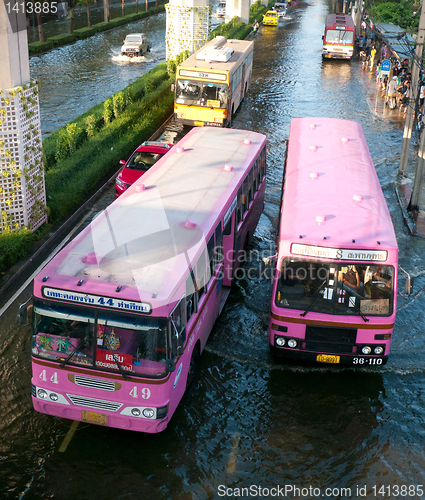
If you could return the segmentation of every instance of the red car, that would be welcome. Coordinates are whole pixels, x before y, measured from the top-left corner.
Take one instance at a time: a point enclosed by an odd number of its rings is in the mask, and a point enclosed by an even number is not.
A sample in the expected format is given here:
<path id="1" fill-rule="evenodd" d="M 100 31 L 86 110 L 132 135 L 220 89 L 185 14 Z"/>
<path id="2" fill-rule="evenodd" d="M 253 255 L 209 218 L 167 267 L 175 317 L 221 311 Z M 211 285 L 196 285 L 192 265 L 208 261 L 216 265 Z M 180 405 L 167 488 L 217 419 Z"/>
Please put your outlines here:
<path id="1" fill-rule="evenodd" d="M 153 141 L 146 141 L 139 146 L 126 163 L 123 159 L 119 162 L 125 166 L 116 177 L 115 190 L 116 197 L 120 196 L 123 193 L 154 164 L 165 154 L 168 152 L 173 145 L 165 143 Z"/>

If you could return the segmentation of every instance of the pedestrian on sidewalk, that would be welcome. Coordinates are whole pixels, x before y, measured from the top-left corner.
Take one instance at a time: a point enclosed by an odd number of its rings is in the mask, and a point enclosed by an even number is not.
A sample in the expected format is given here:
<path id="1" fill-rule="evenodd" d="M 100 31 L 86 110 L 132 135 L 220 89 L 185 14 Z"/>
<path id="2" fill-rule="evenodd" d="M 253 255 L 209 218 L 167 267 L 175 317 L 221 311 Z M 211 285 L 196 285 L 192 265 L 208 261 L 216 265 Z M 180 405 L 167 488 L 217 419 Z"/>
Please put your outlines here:
<path id="1" fill-rule="evenodd" d="M 369 68 L 371 72 L 373 69 L 375 56 L 376 54 L 376 49 L 374 45 L 373 44 L 370 54 L 370 66 Z"/>
<path id="2" fill-rule="evenodd" d="M 402 93 L 400 103 L 400 112 L 404 112 L 405 113 L 407 112 L 407 108 L 409 104 L 410 99 L 412 96 L 412 90 L 410 86 L 410 81 L 407 79 L 405 82 L 403 89 L 404 90 Z"/>

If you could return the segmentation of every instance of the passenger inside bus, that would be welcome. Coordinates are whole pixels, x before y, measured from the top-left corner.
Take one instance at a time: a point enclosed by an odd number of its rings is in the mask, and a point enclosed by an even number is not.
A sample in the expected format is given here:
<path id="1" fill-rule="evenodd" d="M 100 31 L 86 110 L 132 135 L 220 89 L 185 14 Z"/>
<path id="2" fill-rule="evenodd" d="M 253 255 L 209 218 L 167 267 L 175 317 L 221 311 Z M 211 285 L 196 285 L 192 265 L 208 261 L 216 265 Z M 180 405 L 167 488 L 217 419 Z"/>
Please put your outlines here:
<path id="1" fill-rule="evenodd" d="M 362 298 L 361 286 L 359 273 L 354 265 L 342 266 L 337 278 L 342 285 L 342 289 L 357 297 Z"/>
<path id="2" fill-rule="evenodd" d="M 364 280 L 365 297 L 373 299 L 388 298 L 391 296 L 392 288 L 392 269 L 388 266 L 367 266 L 365 273 Z"/>

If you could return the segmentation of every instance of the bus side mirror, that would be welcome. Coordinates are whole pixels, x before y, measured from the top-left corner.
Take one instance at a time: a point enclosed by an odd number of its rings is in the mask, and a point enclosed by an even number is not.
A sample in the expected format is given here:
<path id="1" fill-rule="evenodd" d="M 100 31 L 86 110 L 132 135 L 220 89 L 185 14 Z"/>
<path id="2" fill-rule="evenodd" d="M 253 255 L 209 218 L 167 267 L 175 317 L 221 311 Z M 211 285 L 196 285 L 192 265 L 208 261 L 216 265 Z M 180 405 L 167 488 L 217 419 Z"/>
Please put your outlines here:
<path id="1" fill-rule="evenodd" d="M 27 326 L 31 324 L 31 320 L 29 321 L 28 322 L 28 317 L 31 310 L 32 312 L 32 304 L 31 306 L 27 306 L 28 302 L 32 299 L 31 298 L 24 302 L 25 303 L 19 305 L 17 314 L 16 318 L 16 322 L 22 326 Z"/>
<path id="2" fill-rule="evenodd" d="M 175 85 L 173 84 L 171 84 L 171 90 L 173 93 L 175 89 Z"/>
<path id="3" fill-rule="evenodd" d="M 175 364 L 173 360 L 172 359 L 168 359 L 166 362 L 166 368 L 168 372 L 172 372 L 175 371 Z"/>
<path id="4" fill-rule="evenodd" d="M 413 289 L 413 283 L 414 279 L 410 276 L 411 275 L 407 276 L 405 284 L 405 292 L 408 296 L 409 295 L 412 293 Z"/>
<path id="5" fill-rule="evenodd" d="M 322 40 L 324 40 L 324 35 L 322 35 Z"/>

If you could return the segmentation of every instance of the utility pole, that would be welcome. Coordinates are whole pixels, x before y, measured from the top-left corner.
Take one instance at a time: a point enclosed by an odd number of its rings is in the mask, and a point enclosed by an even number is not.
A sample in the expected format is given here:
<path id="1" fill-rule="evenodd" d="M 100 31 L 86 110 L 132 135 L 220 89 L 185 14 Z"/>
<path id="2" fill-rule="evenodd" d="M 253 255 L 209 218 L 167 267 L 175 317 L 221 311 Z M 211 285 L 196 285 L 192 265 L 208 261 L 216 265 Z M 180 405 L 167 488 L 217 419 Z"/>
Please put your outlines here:
<path id="1" fill-rule="evenodd" d="M 423 129 L 421 135 L 418 156 L 419 157 L 418 162 L 416 169 L 415 176 L 411 198 L 408 206 L 408 210 L 418 212 L 419 210 L 420 195 L 421 193 L 424 174 L 425 152 L 425 129 Z"/>
<path id="2" fill-rule="evenodd" d="M 418 30 L 415 53 L 412 66 L 412 78 L 411 87 L 414 98 L 410 97 L 408 102 L 401 154 L 399 170 L 399 174 L 404 175 L 406 170 L 408 158 L 411 136 L 415 113 L 416 105 L 418 97 L 418 92 L 419 71 L 421 66 L 425 33 L 425 10 L 422 4 Z"/>

